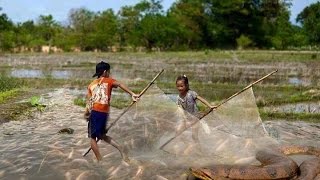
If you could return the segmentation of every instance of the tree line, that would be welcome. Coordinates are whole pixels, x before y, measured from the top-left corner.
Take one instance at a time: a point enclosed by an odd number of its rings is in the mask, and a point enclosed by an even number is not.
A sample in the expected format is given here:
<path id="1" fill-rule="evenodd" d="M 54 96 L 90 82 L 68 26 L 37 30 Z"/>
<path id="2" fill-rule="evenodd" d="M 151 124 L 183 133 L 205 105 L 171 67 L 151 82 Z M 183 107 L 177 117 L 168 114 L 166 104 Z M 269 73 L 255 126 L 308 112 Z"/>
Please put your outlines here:
<path id="1" fill-rule="evenodd" d="M 291 0 L 229 0 L 225 1 L 217 0 L 176 0 L 168 10 L 164 11 L 161 0 L 142 0 L 133 6 L 123 6 L 117 13 L 110 9 L 100 12 L 94 12 L 84 8 L 76 8 L 69 11 L 67 24 L 58 23 L 52 15 L 40 15 L 36 21 L 30 20 L 23 22 L 13 23 L 8 16 L 0 11 L 0 51 L 11 51 L 16 48 L 23 48 L 38 50 L 42 45 L 59 47 L 65 51 L 71 51 L 76 47 L 83 51 L 97 50 L 102 51 L 110 51 L 112 47 L 116 47 L 120 50 L 143 48 L 150 51 L 156 49 L 163 51 L 209 49 L 247 49 L 287 49 L 309 47 L 320 47 L 320 2 L 314 3 L 303 9 L 295 19 L 299 25 L 295 25 L 290 22 L 290 12 Z"/>

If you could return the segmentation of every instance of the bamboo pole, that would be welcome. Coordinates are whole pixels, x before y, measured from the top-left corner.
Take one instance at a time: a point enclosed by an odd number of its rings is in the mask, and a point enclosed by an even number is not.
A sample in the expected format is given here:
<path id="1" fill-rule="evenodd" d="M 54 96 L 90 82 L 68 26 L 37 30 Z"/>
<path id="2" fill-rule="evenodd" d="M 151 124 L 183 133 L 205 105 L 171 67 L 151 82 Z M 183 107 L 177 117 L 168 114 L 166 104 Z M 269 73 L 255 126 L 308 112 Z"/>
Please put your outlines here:
<path id="1" fill-rule="evenodd" d="M 111 125 L 107 127 L 106 132 L 107 133 L 117 122 L 134 104 L 138 101 L 132 101 L 130 105 L 110 124 Z M 164 70 L 163 68 L 149 83 L 140 93 L 138 97 L 139 98 L 149 89 L 154 82 L 161 74 Z M 91 150 L 91 146 L 83 155 L 83 157 L 87 155 Z M 98 142 L 100 139 L 97 140 L 97 141 Z"/>
<path id="2" fill-rule="evenodd" d="M 227 102 L 240 94 L 246 90 L 250 88 L 254 85 L 260 82 L 270 76 L 278 71 L 279 70 L 275 70 L 261 78 L 250 84 L 241 90 L 237 92 L 228 98 L 223 101 L 214 108 L 215 109 L 219 107 Z M 183 132 L 191 127 L 197 123 L 206 116 L 213 111 L 212 107 L 210 110 L 203 115 L 197 120 L 194 122 L 190 124 L 190 126 L 184 128 L 183 130 L 178 133 L 173 137 L 166 142 L 161 146 L 160 147 L 161 150 L 168 144 L 172 141 L 177 137 L 183 133 Z"/>

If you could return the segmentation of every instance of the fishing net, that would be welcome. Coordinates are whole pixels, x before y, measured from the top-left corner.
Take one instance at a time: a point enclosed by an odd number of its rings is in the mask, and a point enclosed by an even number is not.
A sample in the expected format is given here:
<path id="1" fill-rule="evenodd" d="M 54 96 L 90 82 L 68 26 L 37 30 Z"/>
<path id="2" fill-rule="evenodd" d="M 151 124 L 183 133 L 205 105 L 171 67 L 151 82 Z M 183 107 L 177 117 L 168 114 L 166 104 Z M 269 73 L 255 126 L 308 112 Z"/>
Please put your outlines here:
<path id="1" fill-rule="evenodd" d="M 274 140 L 270 138 L 263 125 L 259 115 L 252 89 L 249 89 L 224 104 L 209 114 L 199 121 L 199 118 L 190 114 L 177 106 L 174 100 L 167 96 L 156 85 L 152 85 L 150 88 L 130 110 L 124 114 L 115 126 L 110 129 L 109 135 L 125 147 L 125 150 L 132 161 L 137 163 L 144 167 L 147 162 L 151 168 L 150 163 L 160 165 L 164 168 L 179 168 L 195 166 L 201 166 L 213 164 L 228 164 L 255 163 L 255 154 L 257 150 L 276 144 Z M 159 167 L 147 170 L 150 173 L 159 174 Z"/>

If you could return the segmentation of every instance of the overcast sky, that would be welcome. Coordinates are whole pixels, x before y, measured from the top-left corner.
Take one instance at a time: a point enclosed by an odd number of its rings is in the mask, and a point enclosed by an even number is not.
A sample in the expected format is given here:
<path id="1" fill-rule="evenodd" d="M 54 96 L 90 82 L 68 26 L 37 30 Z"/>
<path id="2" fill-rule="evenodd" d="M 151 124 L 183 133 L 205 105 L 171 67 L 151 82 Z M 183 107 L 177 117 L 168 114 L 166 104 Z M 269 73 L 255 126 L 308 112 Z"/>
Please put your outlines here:
<path id="1" fill-rule="evenodd" d="M 141 0 L 0 0 L 0 7 L 2 7 L 2 12 L 7 14 L 10 19 L 14 22 L 24 22 L 28 20 L 36 20 L 41 15 L 47 15 L 51 14 L 56 21 L 62 22 L 66 22 L 68 15 L 69 10 L 73 8 L 77 8 L 84 7 L 94 12 L 101 11 L 111 8 L 116 12 L 124 5 L 133 5 L 139 2 Z M 320 0 L 293 0 L 293 5 L 291 8 L 291 22 L 295 23 L 295 19 L 297 15 L 302 11 L 304 7 L 305 7 Z M 168 9 L 175 0 L 163 0 L 162 4 L 165 10 Z"/>

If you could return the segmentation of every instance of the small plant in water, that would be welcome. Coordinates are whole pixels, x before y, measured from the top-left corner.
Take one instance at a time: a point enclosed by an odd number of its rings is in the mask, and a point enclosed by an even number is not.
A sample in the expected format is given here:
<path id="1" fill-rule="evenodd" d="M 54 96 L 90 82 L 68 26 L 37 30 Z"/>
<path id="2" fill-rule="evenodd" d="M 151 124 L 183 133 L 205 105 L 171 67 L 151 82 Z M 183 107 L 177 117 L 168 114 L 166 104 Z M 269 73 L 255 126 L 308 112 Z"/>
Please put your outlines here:
<path id="1" fill-rule="evenodd" d="M 40 103 L 40 98 L 41 100 L 40 96 L 34 96 L 29 99 L 29 103 L 30 103 L 32 107 L 36 107 L 38 110 L 42 112 L 46 106 L 46 105 Z"/>

